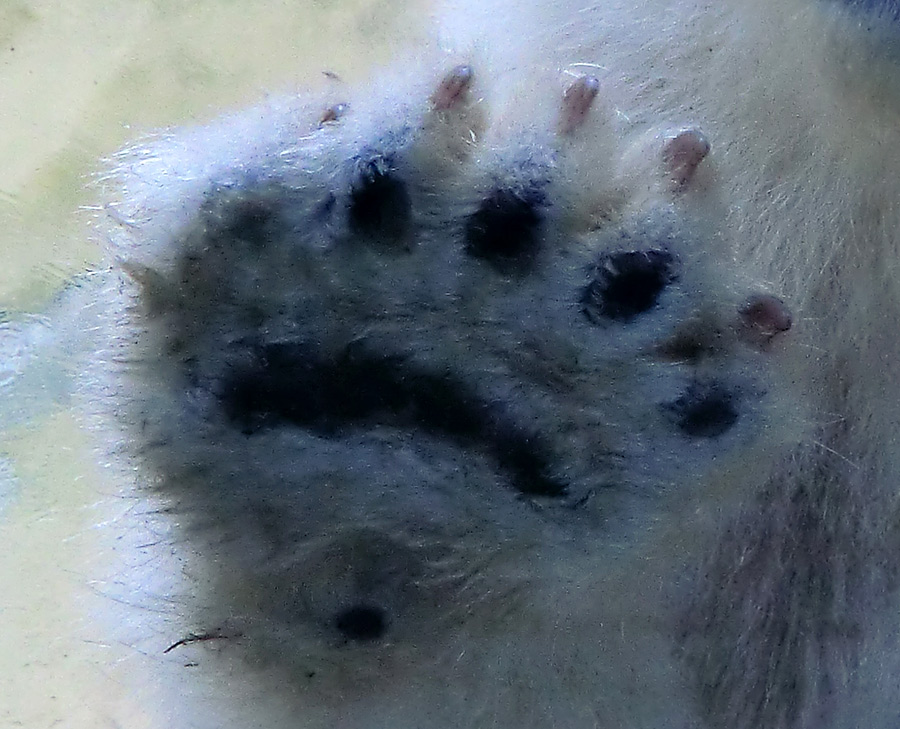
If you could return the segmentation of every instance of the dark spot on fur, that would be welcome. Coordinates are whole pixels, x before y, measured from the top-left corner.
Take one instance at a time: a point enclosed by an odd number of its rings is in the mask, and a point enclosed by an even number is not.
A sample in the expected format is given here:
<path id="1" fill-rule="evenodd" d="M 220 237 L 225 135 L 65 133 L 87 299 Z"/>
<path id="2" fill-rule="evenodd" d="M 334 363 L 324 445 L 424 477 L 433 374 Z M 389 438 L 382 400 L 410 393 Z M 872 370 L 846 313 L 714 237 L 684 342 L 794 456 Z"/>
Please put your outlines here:
<path id="1" fill-rule="evenodd" d="M 276 235 L 276 228 L 279 222 L 278 205 L 275 200 L 278 191 L 222 188 L 211 193 L 205 204 L 205 242 L 208 246 L 230 252 L 236 245 L 258 249 L 264 248 Z"/>
<path id="2" fill-rule="evenodd" d="M 668 339 L 660 343 L 656 348 L 656 353 L 661 359 L 671 361 L 697 363 L 705 359 L 721 353 L 724 333 L 714 322 L 701 320 L 690 323 Z"/>
<path id="3" fill-rule="evenodd" d="M 660 345 L 656 350 L 662 359 L 680 362 L 696 362 L 715 353 L 716 349 L 703 339 L 689 335 L 676 336 Z"/>
<path id="4" fill-rule="evenodd" d="M 350 225 L 354 232 L 369 237 L 374 237 L 387 242 L 395 242 L 404 238 L 409 231 L 412 215 L 412 204 L 406 183 L 401 179 L 389 158 L 378 156 L 360 166 L 358 179 L 351 193 L 350 199 L 349 216 Z"/>
<path id="5" fill-rule="evenodd" d="M 274 212 L 271 206 L 263 201 L 255 200 L 243 200 L 235 204 L 231 212 L 231 219 L 227 230 L 234 238 L 255 246 L 262 247 L 270 240 Z"/>
<path id="6" fill-rule="evenodd" d="M 715 438 L 726 432 L 738 421 L 737 396 L 719 383 L 703 383 L 695 382 L 690 385 L 682 396 L 673 402 L 663 406 L 673 417 L 678 428 L 688 436 L 696 438 Z"/>
<path id="7" fill-rule="evenodd" d="M 581 298 L 582 310 L 592 322 L 597 323 L 607 320 L 627 321 L 649 310 L 655 306 L 663 289 L 677 278 L 674 269 L 675 259 L 669 252 L 658 250 L 611 253 L 603 256 L 594 271 L 594 278 L 586 287 Z"/>
<path id="8" fill-rule="evenodd" d="M 539 245 L 540 226 L 542 218 L 540 208 L 544 201 L 543 193 L 536 189 L 516 193 L 507 189 L 497 189 L 489 195 L 467 221 L 465 231 L 467 253 L 476 258 L 483 259 L 502 270 L 507 270 L 525 267 L 533 260 Z"/>
<path id="9" fill-rule="evenodd" d="M 357 642 L 367 642 L 377 640 L 386 633 L 388 626 L 388 617 L 384 610 L 377 606 L 365 604 L 358 604 L 342 610 L 335 616 L 334 623 L 335 628 L 345 637 L 349 640 Z"/>
<path id="10" fill-rule="evenodd" d="M 400 357 L 376 356 L 355 345 L 334 356 L 321 356 L 314 347 L 298 343 L 277 343 L 258 348 L 253 355 L 254 365 L 236 367 L 223 382 L 219 394 L 227 415 L 249 436 L 261 429 L 288 423 L 328 437 L 340 437 L 352 431 L 380 426 L 415 430 L 450 439 L 463 447 L 483 451 L 494 459 L 516 489 L 527 496 L 564 497 L 567 488 L 550 473 L 550 457 L 540 437 L 508 419 L 499 405 L 483 401 L 449 373 L 424 371 Z"/>

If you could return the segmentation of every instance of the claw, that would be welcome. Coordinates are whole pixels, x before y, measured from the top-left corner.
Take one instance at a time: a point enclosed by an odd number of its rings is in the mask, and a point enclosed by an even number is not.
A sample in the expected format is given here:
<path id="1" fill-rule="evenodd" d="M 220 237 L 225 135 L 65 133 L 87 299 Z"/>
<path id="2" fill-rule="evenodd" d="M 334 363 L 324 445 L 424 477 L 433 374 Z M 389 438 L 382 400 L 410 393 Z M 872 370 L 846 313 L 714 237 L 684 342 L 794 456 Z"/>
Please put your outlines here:
<path id="1" fill-rule="evenodd" d="M 464 64 L 455 67 L 443 78 L 431 98 L 433 108 L 438 111 L 444 111 L 450 109 L 464 98 L 474 79 L 474 73 L 472 67 Z"/>
<path id="2" fill-rule="evenodd" d="M 708 154 L 710 150 L 710 145 L 703 133 L 695 129 L 688 129 L 679 132 L 667 140 L 663 152 L 663 159 L 670 179 L 675 190 L 680 190 L 684 188 L 691 182 L 698 167 Z"/>
<path id="3" fill-rule="evenodd" d="M 323 112 L 318 124 L 320 128 L 327 124 L 333 123 L 339 120 L 349 109 L 349 104 L 345 103 L 337 103 L 326 108 Z"/>
<path id="4" fill-rule="evenodd" d="M 563 135 L 570 134 L 583 124 L 592 105 L 599 91 L 599 81 L 595 76 L 586 75 L 578 78 L 564 92 L 559 128 L 559 133 Z"/>
<path id="5" fill-rule="evenodd" d="M 742 325 L 742 338 L 749 343 L 759 346 L 765 346 L 776 336 L 789 330 L 792 325 L 792 314 L 784 302 L 776 297 L 764 294 L 758 294 L 750 297 L 746 303 L 739 311 Z"/>

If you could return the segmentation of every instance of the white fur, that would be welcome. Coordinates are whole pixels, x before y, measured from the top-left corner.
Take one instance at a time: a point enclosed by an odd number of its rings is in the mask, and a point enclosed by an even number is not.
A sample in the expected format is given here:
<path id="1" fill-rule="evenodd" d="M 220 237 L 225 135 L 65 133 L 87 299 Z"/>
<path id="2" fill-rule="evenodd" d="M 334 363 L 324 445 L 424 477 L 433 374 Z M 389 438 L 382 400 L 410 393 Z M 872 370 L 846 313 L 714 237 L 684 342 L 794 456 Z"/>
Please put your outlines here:
<path id="1" fill-rule="evenodd" d="M 113 293 L 116 308 L 133 312 L 117 333 L 129 359 L 126 378 L 115 385 L 136 456 L 185 523 L 184 536 L 216 566 L 197 621 L 238 625 L 234 651 L 275 662 L 293 723 L 308 727 L 891 727 L 897 675 L 895 629 L 898 340 L 896 336 L 900 147 L 895 62 L 854 16 L 837 5 L 800 0 L 545 2 L 535 6 L 492 0 L 449 7 L 433 46 L 345 98 L 274 102 L 205 127 L 168 134 L 124 152 L 113 169 L 114 253 L 131 279 Z M 329 436 L 284 423 L 249 436 L 223 416 L 215 387 L 253 359 L 245 339 L 264 345 L 313 341 L 325 357 L 356 347 L 404 358 L 422 371 L 446 373 L 543 439 L 571 492 L 566 499 L 522 497 L 490 453 L 437 434 L 392 425 L 356 427 Z M 535 168 L 548 176 L 549 213 L 533 272 L 507 275 L 464 253 L 463 225 L 494 184 L 517 184 Z M 680 279 L 635 323 L 591 324 L 578 308 L 578 293 L 599 255 L 644 246 L 648 237 L 680 258 Z M 413 234 L 403 251 L 360 240 L 345 220 L 358 157 L 369 145 L 395 154 L 414 206 Z M 740 392 L 738 423 L 716 438 L 686 438 L 661 411 L 696 380 L 723 382 Z M 747 296 L 761 291 L 781 296 L 793 311 L 794 328 L 763 349 L 741 336 L 738 313 Z M 713 150 L 686 191 L 671 190 L 661 159 L 666 138 L 685 126 L 703 129 Z M 599 77 L 601 92 L 588 123 L 567 139 L 555 132 L 565 80 L 586 72 Z M 382 640 L 345 641 L 332 629 L 336 613 L 359 600 L 383 606 L 390 620 Z M 234 210 L 245 204 L 276 207 L 277 231 L 261 249 L 243 247 L 228 230 Z M 428 98 L 445 72 L 463 60 L 474 68 L 476 81 L 465 102 L 443 114 L 429 109 Z M 660 357 L 658 348 L 681 336 L 699 337 L 711 353 L 697 361 Z M 348 116 L 318 128 L 322 108 L 349 100 Z M 330 190 L 335 203 L 326 215 L 319 208 Z"/>

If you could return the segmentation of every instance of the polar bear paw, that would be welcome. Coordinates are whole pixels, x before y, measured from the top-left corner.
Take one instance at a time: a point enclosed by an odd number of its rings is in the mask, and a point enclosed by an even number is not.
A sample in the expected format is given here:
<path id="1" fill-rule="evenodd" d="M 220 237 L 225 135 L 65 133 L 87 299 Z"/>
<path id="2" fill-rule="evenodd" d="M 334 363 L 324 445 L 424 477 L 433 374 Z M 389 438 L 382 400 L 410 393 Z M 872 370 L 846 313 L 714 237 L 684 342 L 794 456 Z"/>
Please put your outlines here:
<path id="1" fill-rule="evenodd" d="M 709 140 L 692 126 L 621 140 L 597 78 L 579 76 L 543 107 L 527 115 L 513 93 L 499 112 L 471 66 L 459 65 L 435 81 L 431 91 L 393 101 L 341 99 L 283 114 L 263 128 L 243 117 L 148 148 L 160 161 L 153 175 L 167 190 L 180 186 L 169 203 L 149 193 L 130 199 L 128 242 L 117 251 L 135 287 L 131 411 L 140 450 L 160 475 L 165 493 L 226 533 L 255 579 L 292 585 L 274 609 L 352 643 L 402 638 L 404 624 L 433 619 L 435 591 L 457 591 L 473 572 L 499 571 L 495 584 L 520 571 L 503 562 L 510 540 L 528 539 L 522 556 L 545 540 L 616 532 L 617 514 L 632 527 L 672 493 L 689 500 L 703 482 L 765 443 L 777 399 L 773 352 L 793 322 L 786 304 L 731 272 L 709 201 Z M 213 161 L 180 163 L 184 154 Z"/>

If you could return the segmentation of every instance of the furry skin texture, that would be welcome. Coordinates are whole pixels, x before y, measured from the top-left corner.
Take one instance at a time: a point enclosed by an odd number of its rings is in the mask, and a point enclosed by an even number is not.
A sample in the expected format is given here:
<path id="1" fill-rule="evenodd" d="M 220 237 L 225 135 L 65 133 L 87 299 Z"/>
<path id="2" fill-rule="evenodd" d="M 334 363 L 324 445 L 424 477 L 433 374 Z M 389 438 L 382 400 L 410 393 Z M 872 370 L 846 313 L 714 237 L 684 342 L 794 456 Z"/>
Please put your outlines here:
<path id="1" fill-rule="evenodd" d="M 116 326 L 128 365 L 116 387 L 134 451 L 213 568 L 208 602 L 240 628 L 240 651 L 276 663 L 294 689 L 284 698 L 303 727 L 887 727 L 896 725 L 897 383 L 896 286 L 900 99 L 894 48 L 899 31 L 888 3 L 840 4 L 807 0 L 546 2 L 533 7 L 493 0 L 447 8 L 438 46 L 378 75 L 365 90 L 275 102 L 199 129 L 176 132 L 123 152 L 114 171 L 114 250 L 126 275 L 114 295 L 130 321 Z"/>

